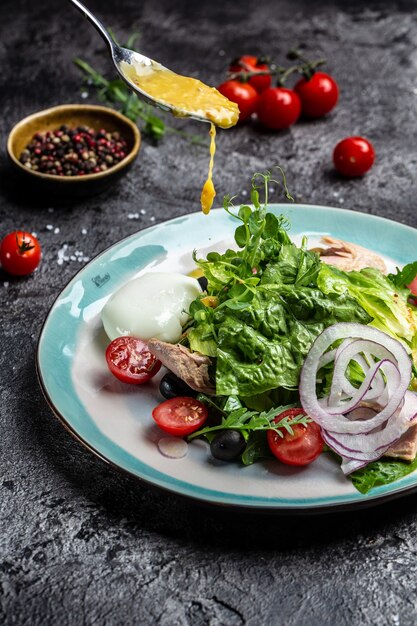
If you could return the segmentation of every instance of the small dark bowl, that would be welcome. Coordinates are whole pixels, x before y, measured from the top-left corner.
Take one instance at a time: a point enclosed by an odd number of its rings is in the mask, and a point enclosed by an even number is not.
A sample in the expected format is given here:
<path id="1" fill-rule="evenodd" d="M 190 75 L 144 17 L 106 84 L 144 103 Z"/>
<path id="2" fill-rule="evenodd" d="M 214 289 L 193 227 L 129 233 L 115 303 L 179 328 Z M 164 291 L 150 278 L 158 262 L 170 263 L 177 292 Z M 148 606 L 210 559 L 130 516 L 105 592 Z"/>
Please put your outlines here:
<path id="1" fill-rule="evenodd" d="M 16 172 L 37 192 L 59 198 L 72 199 L 85 197 L 100 193 L 108 188 L 117 181 L 128 171 L 139 152 L 141 141 L 140 131 L 134 123 L 125 116 L 110 108 L 94 105 L 61 105 L 35 113 L 23 119 L 14 126 L 8 138 L 7 149 L 10 160 Z M 97 130 L 104 128 L 110 132 L 118 131 L 127 143 L 128 152 L 125 158 L 114 166 L 102 172 L 72 177 L 52 175 L 31 170 L 22 164 L 19 160 L 20 155 L 37 132 L 57 129 L 64 124 L 70 127 L 87 126 Z"/>

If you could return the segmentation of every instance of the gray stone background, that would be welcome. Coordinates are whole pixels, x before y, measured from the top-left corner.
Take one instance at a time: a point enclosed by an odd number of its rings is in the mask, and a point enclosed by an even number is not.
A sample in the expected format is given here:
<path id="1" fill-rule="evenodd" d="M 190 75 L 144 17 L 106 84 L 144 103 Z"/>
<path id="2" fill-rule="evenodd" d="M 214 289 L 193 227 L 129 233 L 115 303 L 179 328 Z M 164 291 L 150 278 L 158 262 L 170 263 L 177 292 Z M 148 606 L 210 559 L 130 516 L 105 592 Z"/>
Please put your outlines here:
<path id="1" fill-rule="evenodd" d="M 4 147 L 9 129 L 24 115 L 58 103 L 94 101 L 93 93 L 81 100 L 81 75 L 71 60 L 79 55 L 111 77 L 112 69 L 100 38 L 68 3 L 55 1 L 2 0 L 0 7 L 0 94 L 1 112 L 0 213 L 1 235 L 17 227 L 37 232 L 45 251 L 41 267 L 33 276 L 18 281 L 0 274 L 1 357 L 0 518 L 0 623 L 28 625 L 188 625 L 192 626 L 382 624 L 405 625 L 417 622 L 417 503 L 414 495 L 371 509 L 328 516 L 280 517 L 212 509 L 155 490 L 111 469 L 77 444 L 52 415 L 38 388 L 34 366 L 36 344 L 42 323 L 56 295 L 84 262 L 117 240 L 155 222 L 198 210 L 198 195 L 207 168 L 207 152 L 169 134 L 158 146 L 144 138 L 139 160 L 123 181 L 105 194 L 70 205 L 38 199 L 14 181 L 7 166 Z M 198 76 L 212 84 L 220 83 L 228 60 L 242 53 L 268 53 L 282 61 L 285 51 L 295 43 L 306 43 L 312 56 L 324 55 L 341 88 L 340 106 L 326 120 L 298 123 L 289 131 L 273 134 L 249 125 L 219 134 L 215 171 L 219 198 L 226 192 L 239 194 L 248 187 L 251 174 L 279 162 L 285 169 L 291 191 L 297 200 L 374 213 L 417 227 L 416 198 L 417 6 L 410 1 L 276 0 L 243 1 L 91 0 L 90 5 L 123 41 L 135 29 L 139 30 L 141 50 L 178 71 Z M 378 156 L 375 168 L 362 180 L 346 181 L 336 176 L 331 167 L 331 150 L 340 138 L 357 133 L 372 139 Z M 82 261 L 56 262 L 65 243 L 71 255 L 82 252 Z M 201 133 L 200 125 L 190 122 L 184 129 Z"/>

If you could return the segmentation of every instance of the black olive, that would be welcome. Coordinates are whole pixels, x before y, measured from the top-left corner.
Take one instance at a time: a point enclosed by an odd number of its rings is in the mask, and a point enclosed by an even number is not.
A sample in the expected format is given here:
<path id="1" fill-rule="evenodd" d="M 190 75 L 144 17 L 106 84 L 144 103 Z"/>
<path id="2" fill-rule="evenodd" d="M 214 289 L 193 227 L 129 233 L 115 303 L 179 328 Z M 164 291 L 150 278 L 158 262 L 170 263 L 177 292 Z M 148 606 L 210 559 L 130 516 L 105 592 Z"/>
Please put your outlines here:
<path id="1" fill-rule="evenodd" d="M 160 382 L 159 389 L 163 397 L 169 399 L 180 396 L 189 396 L 193 397 L 197 395 L 197 392 L 190 387 L 182 380 L 171 372 L 167 372 L 163 377 Z"/>
<path id="2" fill-rule="evenodd" d="M 208 281 L 206 277 L 204 276 L 202 276 L 198 278 L 198 281 L 203 291 L 207 291 L 208 285 Z"/>
<path id="3" fill-rule="evenodd" d="M 239 431 L 233 430 L 220 431 L 213 439 L 210 445 L 210 450 L 213 457 L 220 460 L 229 461 L 236 459 L 244 450 L 246 446 L 246 442 L 243 436 Z"/>

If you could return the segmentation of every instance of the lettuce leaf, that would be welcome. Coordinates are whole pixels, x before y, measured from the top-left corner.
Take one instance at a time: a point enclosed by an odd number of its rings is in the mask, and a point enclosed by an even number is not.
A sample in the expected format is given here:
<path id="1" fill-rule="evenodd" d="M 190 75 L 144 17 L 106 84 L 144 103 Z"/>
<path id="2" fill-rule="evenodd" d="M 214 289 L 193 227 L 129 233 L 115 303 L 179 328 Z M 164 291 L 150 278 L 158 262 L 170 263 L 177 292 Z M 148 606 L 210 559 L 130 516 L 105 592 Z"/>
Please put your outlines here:
<path id="1" fill-rule="evenodd" d="M 248 307 L 242 310 L 224 310 L 213 318 L 218 320 L 216 331 L 218 338 L 216 380 L 216 394 L 221 395 L 231 395 L 250 396 L 280 387 L 297 387 L 301 368 L 314 339 L 328 326 L 341 321 L 354 321 L 367 324 L 371 319 L 346 292 L 339 295 L 326 296 L 317 289 L 305 288 L 298 289 L 285 285 L 281 289 L 259 291 Z"/>
<path id="2" fill-rule="evenodd" d="M 386 276 L 376 269 L 369 268 L 358 271 L 345 272 L 334 267 L 323 264 L 318 275 L 318 286 L 324 294 L 340 294 L 347 291 L 373 318 L 372 325 L 399 340 L 413 356 L 413 360 L 417 365 L 417 316 L 416 309 L 408 304 L 408 299 L 410 292 L 407 288 L 396 285 Z"/>
<path id="3" fill-rule="evenodd" d="M 398 480 L 411 473 L 417 469 L 417 458 L 411 462 L 389 459 L 383 459 L 369 463 L 368 465 L 361 469 L 357 470 L 350 475 L 353 484 L 360 493 L 365 494 L 369 492 L 372 488 L 388 484 Z"/>

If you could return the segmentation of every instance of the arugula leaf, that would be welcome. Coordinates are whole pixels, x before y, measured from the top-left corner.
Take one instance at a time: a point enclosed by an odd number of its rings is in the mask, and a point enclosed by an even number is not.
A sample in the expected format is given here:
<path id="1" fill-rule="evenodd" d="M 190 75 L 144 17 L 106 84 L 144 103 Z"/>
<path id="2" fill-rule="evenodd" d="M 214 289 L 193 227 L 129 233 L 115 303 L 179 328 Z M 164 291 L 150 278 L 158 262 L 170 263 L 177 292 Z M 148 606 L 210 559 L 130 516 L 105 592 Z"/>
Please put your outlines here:
<path id="1" fill-rule="evenodd" d="M 372 488 L 388 484 L 398 480 L 411 473 L 417 469 L 417 457 L 411 462 L 389 459 L 383 459 L 372 462 L 363 468 L 357 470 L 350 475 L 353 484 L 360 493 L 365 494 L 369 492 Z"/>
<path id="2" fill-rule="evenodd" d="M 285 417 L 278 422 L 273 422 L 276 416 L 290 408 L 294 408 L 295 405 L 276 407 L 268 411 L 259 412 L 250 410 L 243 406 L 236 408 L 222 418 L 222 422 L 218 425 L 205 427 L 195 432 L 188 436 L 189 441 L 199 436 L 205 436 L 217 431 L 231 429 L 240 431 L 247 440 L 251 431 L 261 431 L 274 430 L 282 437 L 284 436 L 281 431 L 285 429 L 288 433 L 293 434 L 292 426 L 298 424 L 305 426 L 312 421 L 309 416 L 301 414 L 294 417 L 289 416 Z"/>
<path id="3" fill-rule="evenodd" d="M 417 276 L 417 261 L 404 265 L 404 267 L 401 271 L 397 266 L 396 270 L 396 274 L 389 273 L 387 277 L 396 287 L 401 288 L 407 287 Z"/>
<path id="4" fill-rule="evenodd" d="M 274 458 L 270 450 L 265 432 L 259 431 L 252 431 L 249 435 L 246 447 L 241 456 L 242 463 L 245 465 L 250 465 L 259 460 L 267 458 Z"/>

